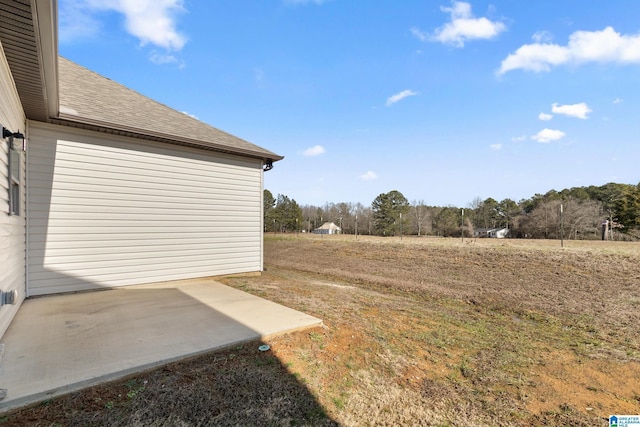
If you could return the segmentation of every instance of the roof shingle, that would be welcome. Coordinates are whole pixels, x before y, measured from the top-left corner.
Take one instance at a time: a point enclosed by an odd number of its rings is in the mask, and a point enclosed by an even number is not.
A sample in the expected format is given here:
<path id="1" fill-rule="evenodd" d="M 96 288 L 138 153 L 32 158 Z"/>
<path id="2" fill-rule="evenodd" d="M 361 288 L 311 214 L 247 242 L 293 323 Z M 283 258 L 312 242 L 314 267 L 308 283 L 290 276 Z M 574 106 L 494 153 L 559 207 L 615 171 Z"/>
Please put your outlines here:
<path id="1" fill-rule="evenodd" d="M 56 123 L 82 127 L 88 126 L 110 132 L 115 132 L 146 139 L 158 140 L 258 158 L 271 161 L 281 160 L 283 157 L 249 142 L 222 131 L 188 115 L 173 109 L 60 56 L 58 66 L 60 110 L 58 120 L 52 120 Z"/>

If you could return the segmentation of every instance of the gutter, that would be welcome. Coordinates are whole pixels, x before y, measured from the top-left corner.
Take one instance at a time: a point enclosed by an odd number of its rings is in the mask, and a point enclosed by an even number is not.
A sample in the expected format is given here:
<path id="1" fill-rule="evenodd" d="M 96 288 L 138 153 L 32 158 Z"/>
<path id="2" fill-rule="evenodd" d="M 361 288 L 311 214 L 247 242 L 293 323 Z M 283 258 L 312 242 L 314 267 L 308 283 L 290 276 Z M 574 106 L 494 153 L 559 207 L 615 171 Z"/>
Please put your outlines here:
<path id="1" fill-rule="evenodd" d="M 54 0 L 32 0 L 32 18 L 34 22 L 35 38 L 37 46 L 37 54 L 39 58 L 41 79 L 43 86 L 42 88 L 47 117 L 57 117 L 59 110 L 59 98 L 58 61 L 57 2 Z"/>
<path id="2" fill-rule="evenodd" d="M 266 165 L 283 159 L 285 157 L 266 150 L 253 150 L 241 148 L 234 148 L 226 145 L 184 137 L 177 138 L 176 136 L 147 130 L 142 131 L 141 129 L 123 125 L 118 125 L 93 119 L 80 118 L 76 116 L 63 113 L 59 113 L 57 118 L 50 119 L 51 123 L 59 125 L 72 127 L 129 137 L 197 148 L 229 154 L 239 155 L 262 160 Z"/>

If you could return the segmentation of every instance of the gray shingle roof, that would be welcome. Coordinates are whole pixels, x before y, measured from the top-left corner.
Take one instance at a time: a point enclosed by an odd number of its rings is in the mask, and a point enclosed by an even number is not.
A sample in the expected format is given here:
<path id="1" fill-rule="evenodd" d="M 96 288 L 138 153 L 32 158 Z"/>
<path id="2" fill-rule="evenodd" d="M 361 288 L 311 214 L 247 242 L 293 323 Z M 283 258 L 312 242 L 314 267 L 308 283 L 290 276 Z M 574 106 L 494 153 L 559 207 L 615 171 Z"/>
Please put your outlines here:
<path id="1" fill-rule="evenodd" d="M 60 110 L 58 118 L 51 121 L 60 124 L 81 127 L 112 133 L 191 146 L 274 161 L 282 159 L 283 157 L 265 149 L 215 128 L 203 122 L 155 101 L 139 93 L 70 61 L 60 56 L 58 64 Z"/>

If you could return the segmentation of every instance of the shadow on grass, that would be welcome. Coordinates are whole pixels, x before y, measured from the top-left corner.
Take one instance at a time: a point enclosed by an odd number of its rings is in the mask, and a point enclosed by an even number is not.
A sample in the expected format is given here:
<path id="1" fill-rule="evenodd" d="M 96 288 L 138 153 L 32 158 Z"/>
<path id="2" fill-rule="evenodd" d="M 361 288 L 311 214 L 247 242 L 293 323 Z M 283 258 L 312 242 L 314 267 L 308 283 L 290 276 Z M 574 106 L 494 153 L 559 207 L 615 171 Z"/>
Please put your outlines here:
<path id="1" fill-rule="evenodd" d="M 223 350 L 171 364 L 109 383 L 92 387 L 5 414 L 0 420 L 1 426 L 50 425 L 83 426 L 93 425 L 126 426 L 130 425 L 153 426 L 270 425 L 286 426 L 291 425 L 334 426 L 338 424 L 329 417 L 322 406 L 299 379 L 290 373 L 270 351 L 261 352 L 257 349 L 263 342 L 254 341 Z"/>

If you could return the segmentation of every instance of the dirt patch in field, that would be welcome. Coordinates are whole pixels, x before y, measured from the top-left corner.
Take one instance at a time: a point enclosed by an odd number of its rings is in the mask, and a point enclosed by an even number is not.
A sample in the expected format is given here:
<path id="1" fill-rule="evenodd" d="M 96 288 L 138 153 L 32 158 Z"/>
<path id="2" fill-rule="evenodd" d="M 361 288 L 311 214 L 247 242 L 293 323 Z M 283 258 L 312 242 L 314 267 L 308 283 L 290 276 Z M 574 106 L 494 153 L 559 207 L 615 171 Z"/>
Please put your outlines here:
<path id="1" fill-rule="evenodd" d="M 606 414 L 635 414 L 638 410 L 638 399 L 640 399 L 640 364 L 633 362 L 623 363 L 599 359 L 586 359 L 567 352 L 552 352 L 545 356 L 545 363 L 534 370 L 533 375 L 534 387 L 530 387 L 525 391 L 531 398 L 527 404 L 527 408 L 534 413 L 550 412 L 564 405 L 570 405 L 582 411 Z"/>

